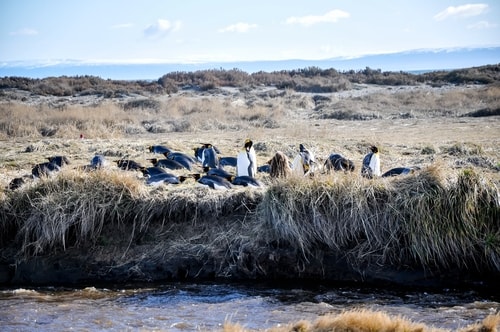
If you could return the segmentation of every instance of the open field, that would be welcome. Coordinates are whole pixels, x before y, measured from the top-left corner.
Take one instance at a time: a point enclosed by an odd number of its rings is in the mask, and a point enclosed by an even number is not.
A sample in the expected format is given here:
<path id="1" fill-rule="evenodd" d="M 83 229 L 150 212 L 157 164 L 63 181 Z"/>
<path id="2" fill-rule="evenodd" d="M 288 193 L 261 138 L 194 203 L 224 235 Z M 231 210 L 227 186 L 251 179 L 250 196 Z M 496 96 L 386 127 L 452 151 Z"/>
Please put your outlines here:
<path id="1" fill-rule="evenodd" d="M 75 166 L 87 164 L 95 154 L 101 153 L 111 160 L 130 158 L 148 166 L 147 158 L 153 157 L 146 147 L 161 144 L 182 152 L 192 154 L 192 149 L 202 143 L 212 143 L 220 149 L 223 156 L 236 156 L 247 137 L 254 141 L 259 164 L 264 164 L 279 150 L 291 158 L 296 155 L 300 142 L 314 152 L 320 164 L 332 153 L 339 153 L 354 161 L 357 171 L 370 145 L 377 145 L 381 151 L 382 171 L 401 166 L 426 166 L 439 161 L 447 170 L 474 167 L 498 180 L 500 165 L 500 116 L 466 116 L 483 109 L 498 110 L 500 106 L 500 86 L 452 86 L 433 88 L 426 86 L 390 87 L 359 85 L 354 89 L 340 92 L 321 94 L 301 93 L 264 87 L 242 92 L 234 88 L 222 88 L 209 92 L 180 91 L 176 94 L 144 97 L 136 95 L 113 99 L 104 99 L 98 96 L 64 97 L 23 96 L 20 91 L 6 92 L 18 96 L 7 98 L 0 105 L 2 116 L 0 122 L 0 155 L 1 183 L 4 188 L 12 177 L 24 174 L 51 155 L 67 155 Z M 81 133 L 85 139 L 78 139 Z"/>

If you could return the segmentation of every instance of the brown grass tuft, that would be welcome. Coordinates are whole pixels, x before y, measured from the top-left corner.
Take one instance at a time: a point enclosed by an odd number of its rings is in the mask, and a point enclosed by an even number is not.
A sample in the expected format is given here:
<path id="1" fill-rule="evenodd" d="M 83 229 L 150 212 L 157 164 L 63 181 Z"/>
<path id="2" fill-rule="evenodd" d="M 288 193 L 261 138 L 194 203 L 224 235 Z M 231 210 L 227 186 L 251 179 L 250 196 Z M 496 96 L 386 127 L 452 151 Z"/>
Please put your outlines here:
<path id="1" fill-rule="evenodd" d="M 292 170 L 290 167 L 289 159 L 288 158 L 285 154 L 280 151 L 278 151 L 269 162 L 270 168 L 270 176 L 273 178 L 288 178 L 292 174 Z"/>
<path id="2" fill-rule="evenodd" d="M 355 309 L 336 314 L 330 314 L 317 318 L 315 322 L 301 321 L 280 327 L 275 327 L 265 330 L 271 332 L 375 332 L 395 332 L 399 331 L 414 332 L 446 332 L 451 330 L 429 326 L 422 323 L 417 323 L 400 316 L 392 316 L 384 312 L 365 309 Z M 457 331 L 462 332 L 497 332 L 500 324 L 500 314 L 488 315 L 481 323 L 473 324 Z M 252 330 L 244 329 L 240 324 L 226 323 L 223 331 L 233 332 L 241 332 L 245 331 L 249 332 Z"/>
<path id="3" fill-rule="evenodd" d="M 474 324 L 466 327 L 466 328 L 458 330 L 460 331 L 458 332 L 497 332 L 499 327 L 500 327 L 500 313 L 495 313 L 497 314 L 492 314 L 483 319 L 484 320 L 480 323 Z"/>
<path id="4" fill-rule="evenodd" d="M 338 174 L 312 180 L 304 179 L 293 179 L 276 183 L 269 187 L 257 213 L 262 221 L 260 233 L 267 234 L 268 241 L 281 243 L 285 246 L 293 244 L 305 257 L 314 256 L 315 248 L 324 246 L 344 253 L 352 265 L 387 264 L 396 266 L 416 264 L 426 268 L 447 269 L 451 266 L 474 269 L 480 266 L 495 270 L 499 270 L 500 247 L 498 241 L 498 225 L 494 222 L 499 219 L 500 205 L 496 186 L 472 171 L 465 171 L 455 180 L 446 178 L 439 167 L 429 167 L 414 175 L 386 181 L 370 181 L 360 177 Z"/>

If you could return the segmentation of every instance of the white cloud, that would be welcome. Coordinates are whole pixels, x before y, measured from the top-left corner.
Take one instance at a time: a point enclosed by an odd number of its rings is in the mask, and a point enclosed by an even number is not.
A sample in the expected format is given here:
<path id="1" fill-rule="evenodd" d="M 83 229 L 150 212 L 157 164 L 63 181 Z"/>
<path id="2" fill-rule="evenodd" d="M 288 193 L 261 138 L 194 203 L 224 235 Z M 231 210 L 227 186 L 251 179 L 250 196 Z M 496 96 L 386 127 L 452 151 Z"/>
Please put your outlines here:
<path id="1" fill-rule="evenodd" d="M 20 35 L 29 36 L 38 35 L 38 31 L 34 29 L 28 28 L 24 28 L 19 30 L 11 32 L 10 31 L 10 35 Z"/>
<path id="2" fill-rule="evenodd" d="M 476 23 L 468 25 L 467 28 L 467 29 L 476 30 L 480 30 L 492 28 L 496 28 L 497 26 L 497 24 L 491 23 L 487 21 L 481 21 Z"/>
<path id="3" fill-rule="evenodd" d="M 240 23 L 233 24 L 218 30 L 220 32 L 239 32 L 241 33 L 248 32 L 250 29 L 257 28 L 257 25 L 255 24 L 251 24 L 239 22 Z"/>
<path id="4" fill-rule="evenodd" d="M 286 19 L 286 24 L 299 24 L 305 26 L 309 26 L 320 23 L 334 23 L 341 19 L 350 17 L 350 13 L 340 10 L 336 9 L 329 12 L 323 15 L 311 15 L 299 17 L 290 17 Z"/>
<path id="5" fill-rule="evenodd" d="M 169 21 L 164 19 L 159 19 L 154 23 L 145 28 L 144 31 L 145 36 L 149 38 L 159 38 L 163 37 L 169 33 L 173 31 L 175 31 L 179 30 L 181 24 L 180 21 L 172 22 Z"/>
<path id="6" fill-rule="evenodd" d="M 457 7 L 451 6 L 442 11 L 434 16 L 435 21 L 441 21 L 446 19 L 450 17 L 456 17 L 463 18 L 481 15 L 486 12 L 488 8 L 488 4 L 465 4 Z"/>

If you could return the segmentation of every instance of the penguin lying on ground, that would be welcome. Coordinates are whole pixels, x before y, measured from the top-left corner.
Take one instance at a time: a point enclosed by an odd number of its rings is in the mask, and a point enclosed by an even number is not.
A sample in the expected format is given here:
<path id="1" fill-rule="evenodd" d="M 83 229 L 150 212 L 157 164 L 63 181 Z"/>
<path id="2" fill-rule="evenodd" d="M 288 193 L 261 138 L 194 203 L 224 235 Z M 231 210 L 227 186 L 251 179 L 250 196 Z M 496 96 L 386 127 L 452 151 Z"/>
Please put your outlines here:
<path id="1" fill-rule="evenodd" d="M 191 157 L 185 154 L 178 152 L 172 152 L 170 153 L 166 153 L 164 154 L 166 158 L 167 159 L 175 161 L 184 166 L 187 170 L 191 170 L 192 166 L 195 162 L 195 160 Z"/>
<path id="2" fill-rule="evenodd" d="M 146 160 L 150 161 L 153 165 L 153 166 L 165 168 L 173 170 L 185 169 L 185 166 L 180 163 L 179 162 L 172 159 L 164 159 L 152 158 Z"/>
<path id="3" fill-rule="evenodd" d="M 337 171 L 349 171 L 353 172 L 355 169 L 354 163 L 350 160 L 344 157 L 339 154 L 330 154 L 330 155 L 326 161 L 325 160 L 324 166 L 327 171 L 328 172 L 332 170 Z"/>
<path id="4" fill-rule="evenodd" d="M 168 152 L 172 152 L 170 151 L 172 150 L 167 147 L 162 145 L 151 145 L 153 146 L 149 146 L 148 149 L 150 152 L 158 154 L 163 154 Z"/>
<path id="5" fill-rule="evenodd" d="M 420 167 L 416 166 L 412 166 L 414 167 L 401 167 L 393 168 L 381 175 L 381 177 L 389 177 L 401 175 L 412 174 L 416 171 L 420 170 Z"/>
<path id="6" fill-rule="evenodd" d="M 214 175 L 205 175 L 201 176 L 201 174 L 192 174 L 193 178 L 201 185 L 207 186 L 208 187 L 212 189 L 220 190 L 224 190 L 233 188 L 233 185 L 226 179 L 225 178 Z"/>
<path id="7" fill-rule="evenodd" d="M 99 169 L 103 167 L 107 166 L 108 162 L 107 161 L 103 155 L 96 155 L 91 159 L 90 166 L 95 169 Z"/>
<path id="8" fill-rule="evenodd" d="M 188 178 L 185 176 L 177 176 L 173 174 L 167 173 L 160 173 L 151 176 L 147 178 L 146 183 L 146 184 L 155 186 L 163 184 L 179 184 L 185 181 Z"/>
<path id="9" fill-rule="evenodd" d="M 91 159 L 90 164 L 82 166 L 78 166 L 75 168 L 84 171 L 92 171 L 103 168 L 104 167 L 108 165 L 108 162 L 103 155 L 96 155 Z"/>
<path id="10" fill-rule="evenodd" d="M 65 156 L 54 156 L 52 157 L 48 157 L 49 162 L 57 165 L 60 167 L 64 166 L 65 165 L 69 165 L 70 163 L 69 159 Z"/>
<path id="11" fill-rule="evenodd" d="M 145 167 L 141 168 L 141 171 L 145 177 L 155 176 L 156 175 L 160 174 L 167 173 L 166 169 L 161 167 L 155 166 L 151 167 Z"/>
<path id="12" fill-rule="evenodd" d="M 222 167 L 230 166 L 231 167 L 237 167 L 237 158 L 235 157 L 220 157 L 219 160 L 219 166 Z"/>
<path id="13" fill-rule="evenodd" d="M 135 161 L 127 159 L 119 159 L 121 160 L 116 160 L 114 161 L 120 169 L 125 170 L 136 170 L 140 171 L 143 166 L 139 163 Z"/>
<path id="14" fill-rule="evenodd" d="M 237 176 L 232 178 L 231 183 L 234 185 L 242 186 L 249 187 L 247 186 L 254 187 L 259 187 L 261 186 L 260 182 L 255 179 L 255 178 L 248 176 Z"/>
<path id="15" fill-rule="evenodd" d="M 59 171 L 62 166 L 70 164 L 69 159 L 65 156 L 53 156 L 47 158 L 48 162 L 41 163 L 36 165 L 32 168 L 32 178 L 38 178 L 42 176 L 47 176 Z"/>
<path id="16" fill-rule="evenodd" d="M 35 178 L 39 178 L 43 176 L 47 176 L 51 175 L 56 172 L 60 171 L 61 167 L 58 165 L 54 163 L 49 162 L 46 162 L 35 165 L 32 169 L 32 176 Z"/>

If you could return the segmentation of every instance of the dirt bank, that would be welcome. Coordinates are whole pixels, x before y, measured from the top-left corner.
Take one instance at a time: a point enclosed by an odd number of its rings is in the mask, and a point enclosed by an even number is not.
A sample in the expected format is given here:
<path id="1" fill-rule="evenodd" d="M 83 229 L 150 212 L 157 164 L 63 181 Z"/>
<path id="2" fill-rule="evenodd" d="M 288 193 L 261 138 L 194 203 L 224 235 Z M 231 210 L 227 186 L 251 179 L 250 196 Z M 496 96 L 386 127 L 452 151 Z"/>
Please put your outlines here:
<path id="1" fill-rule="evenodd" d="M 104 171 L 90 175 L 69 171 L 8 194 L 1 206 L 2 231 L 0 257 L 0 283 L 4 285 L 37 285 L 139 282 L 173 280 L 246 280 L 277 281 L 282 280 L 368 283 L 382 285 L 444 287 L 497 287 L 500 251 L 498 240 L 500 207 L 497 188 L 492 182 L 472 171 L 460 172 L 456 179 L 446 179 L 433 168 L 405 178 L 371 181 L 342 174 L 313 179 L 288 180 L 257 189 L 243 188 L 220 192 L 197 186 L 155 188 L 148 190 L 140 180 L 122 172 Z"/>

